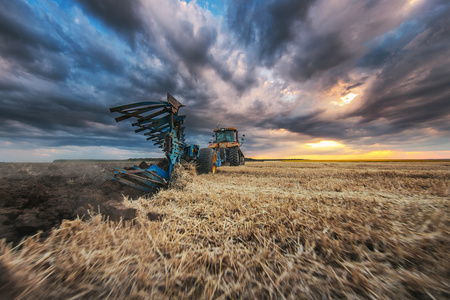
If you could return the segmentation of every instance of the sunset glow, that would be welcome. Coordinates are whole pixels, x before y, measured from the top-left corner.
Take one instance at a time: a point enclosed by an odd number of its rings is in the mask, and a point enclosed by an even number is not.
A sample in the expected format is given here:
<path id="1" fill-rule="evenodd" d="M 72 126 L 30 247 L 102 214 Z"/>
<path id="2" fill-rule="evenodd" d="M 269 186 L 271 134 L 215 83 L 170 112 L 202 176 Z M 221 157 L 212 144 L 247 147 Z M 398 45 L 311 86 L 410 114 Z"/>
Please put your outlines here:
<path id="1" fill-rule="evenodd" d="M 354 98 L 358 96 L 358 94 L 350 93 L 345 96 L 340 98 L 340 102 L 334 101 L 332 103 L 339 106 L 343 106 L 349 104 L 353 101 Z"/>
<path id="2" fill-rule="evenodd" d="M 357 94 L 349 93 L 349 94 L 343 97 L 341 97 L 341 99 L 344 104 L 348 104 L 352 102 L 353 99 L 357 96 L 359 95 Z"/>
<path id="3" fill-rule="evenodd" d="M 288 159 L 316 160 L 341 160 L 345 161 L 350 160 L 397 160 L 426 160 L 430 159 L 437 160 L 443 159 L 447 160 L 450 155 L 450 151 L 433 151 L 413 152 L 409 152 L 386 150 L 381 150 L 379 151 L 374 151 L 365 153 L 357 154 L 346 154 L 339 155 L 321 154 L 314 154 L 287 156 L 283 158 Z M 259 159 L 277 159 L 281 157 L 279 156 L 257 155 L 252 158 Z"/>
<path id="4" fill-rule="evenodd" d="M 344 147 L 344 145 L 340 143 L 333 141 L 321 141 L 317 143 L 311 143 L 305 144 L 308 146 L 312 148 L 339 148 Z"/>

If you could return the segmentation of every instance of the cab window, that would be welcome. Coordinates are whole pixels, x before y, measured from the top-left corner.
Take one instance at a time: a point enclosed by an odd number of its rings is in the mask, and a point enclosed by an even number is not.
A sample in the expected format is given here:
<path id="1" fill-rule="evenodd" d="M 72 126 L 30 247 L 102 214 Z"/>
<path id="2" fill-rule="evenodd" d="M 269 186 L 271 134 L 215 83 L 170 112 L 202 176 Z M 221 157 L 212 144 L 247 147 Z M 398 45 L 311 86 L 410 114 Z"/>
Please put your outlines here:
<path id="1" fill-rule="evenodd" d="M 234 140 L 234 136 L 232 131 L 220 131 L 216 133 L 216 140 L 218 143 L 223 142 L 233 142 Z"/>

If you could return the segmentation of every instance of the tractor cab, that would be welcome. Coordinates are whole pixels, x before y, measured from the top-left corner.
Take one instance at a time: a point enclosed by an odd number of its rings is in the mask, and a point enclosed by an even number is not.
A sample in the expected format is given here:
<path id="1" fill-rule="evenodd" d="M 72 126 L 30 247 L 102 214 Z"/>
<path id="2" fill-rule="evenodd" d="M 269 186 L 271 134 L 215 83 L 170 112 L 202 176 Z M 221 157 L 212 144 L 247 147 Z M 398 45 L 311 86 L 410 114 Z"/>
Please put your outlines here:
<path id="1" fill-rule="evenodd" d="M 214 130 L 215 134 L 215 141 L 216 143 L 233 142 L 237 142 L 238 140 L 238 136 L 237 138 L 238 133 L 237 129 L 233 127 L 229 128 L 218 128 Z"/>
<path id="2" fill-rule="evenodd" d="M 213 136 L 214 140 L 210 142 L 210 148 L 216 148 L 218 147 L 223 148 L 239 146 L 243 144 L 245 135 L 241 135 L 243 136 L 239 142 L 238 131 L 235 127 L 230 127 L 228 128 L 217 128 L 212 131 L 214 131 L 214 135 Z"/>

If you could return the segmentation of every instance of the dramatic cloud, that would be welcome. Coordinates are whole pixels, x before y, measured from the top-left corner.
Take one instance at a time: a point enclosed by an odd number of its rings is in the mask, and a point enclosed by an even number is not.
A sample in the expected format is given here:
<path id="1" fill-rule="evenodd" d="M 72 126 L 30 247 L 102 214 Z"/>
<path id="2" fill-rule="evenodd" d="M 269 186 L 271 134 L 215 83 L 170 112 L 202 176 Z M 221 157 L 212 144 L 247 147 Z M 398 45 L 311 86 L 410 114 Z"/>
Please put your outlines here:
<path id="1" fill-rule="evenodd" d="M 267 65 L 271 66 L 277 58 L 285 52 L 289 43 L 296 39 L 298 32 L 305 21 L 309 9 L 311 5 L 316 0 L 297 1 L 287 0 L 255 1 L 243 1 L 235 0 L 230 3 L 228 10 L 227 16 L 230 27 L 246 45 L 250 45 L 251 51 L 256 53 L 255 59 L 261 60 Z"/>
<path id="2" fill-rule="evenodd" d="M 432 153 L 429 157 L 448 156 L 450 148 L 450 57 L 447 52 L 450 47 L 450 4 L 443 0 L 392 1 L 324 0 L 230 1 L 223 3 L 197 1 L 109 0 L 43 0 L 0 1 L 0 160 L 22 160 L 28 150 L 31 160 L 48 160 L 68 156 L 80 158 L 95 155 L 105 157 L 148 154 L 154 156 L 162 153 L 132 131 L 130 124 L 116 124 L 108 107 L 137 101 L 162 99 L 168 91 L 186 105 L 182 112 L 187 114 L 187 139 L 204 147 L 217 124 L 238 127 L 247 137 L 244 149 L 248 156 L 256 156 L 349 155 L 400 153 Z"/>
<path id="3" fill-rule="evenodd" d="M 86 10 L 90 13 L 102 20 L 105 24 L 110 26 L 120 32 L 124 32 L 125 34 L 133 36 L 144 29 L 139 12 L 141 8 L 141 3 L 137 0 L 121 1 L 123 0 L 100 0 L 96 1 L 84 0 L 75 0 L 80 3 L 81 3 Z"/>

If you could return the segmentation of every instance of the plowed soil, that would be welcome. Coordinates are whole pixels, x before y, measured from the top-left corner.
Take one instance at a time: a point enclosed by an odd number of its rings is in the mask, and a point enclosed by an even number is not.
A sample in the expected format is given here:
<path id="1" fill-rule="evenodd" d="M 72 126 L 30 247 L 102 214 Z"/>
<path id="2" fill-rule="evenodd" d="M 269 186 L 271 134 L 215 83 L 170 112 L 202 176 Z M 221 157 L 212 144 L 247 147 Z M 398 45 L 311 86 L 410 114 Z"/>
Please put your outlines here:
<path id="1" fill-rule="evenodd" d="M 8 242 L 16 243 L 26 236 L 33 235 L 39 231 L 43 231 L 43 238 L 51 228 L 60 224 L 63 219 L 89 218 L 89 211 L 98 212 L 105 208 L 104 203 L 122 202 L 125 196 L 136 198 L 144 194 L 139 191 L 110 179 L 106 176 L 114 173 L 114 166 L 125 167 L 133 166 L 132 162 L 107 163 L 103 162 L 63 162 L 61 163 L 0 163 L 0 239 L 6 238 Z"/>

